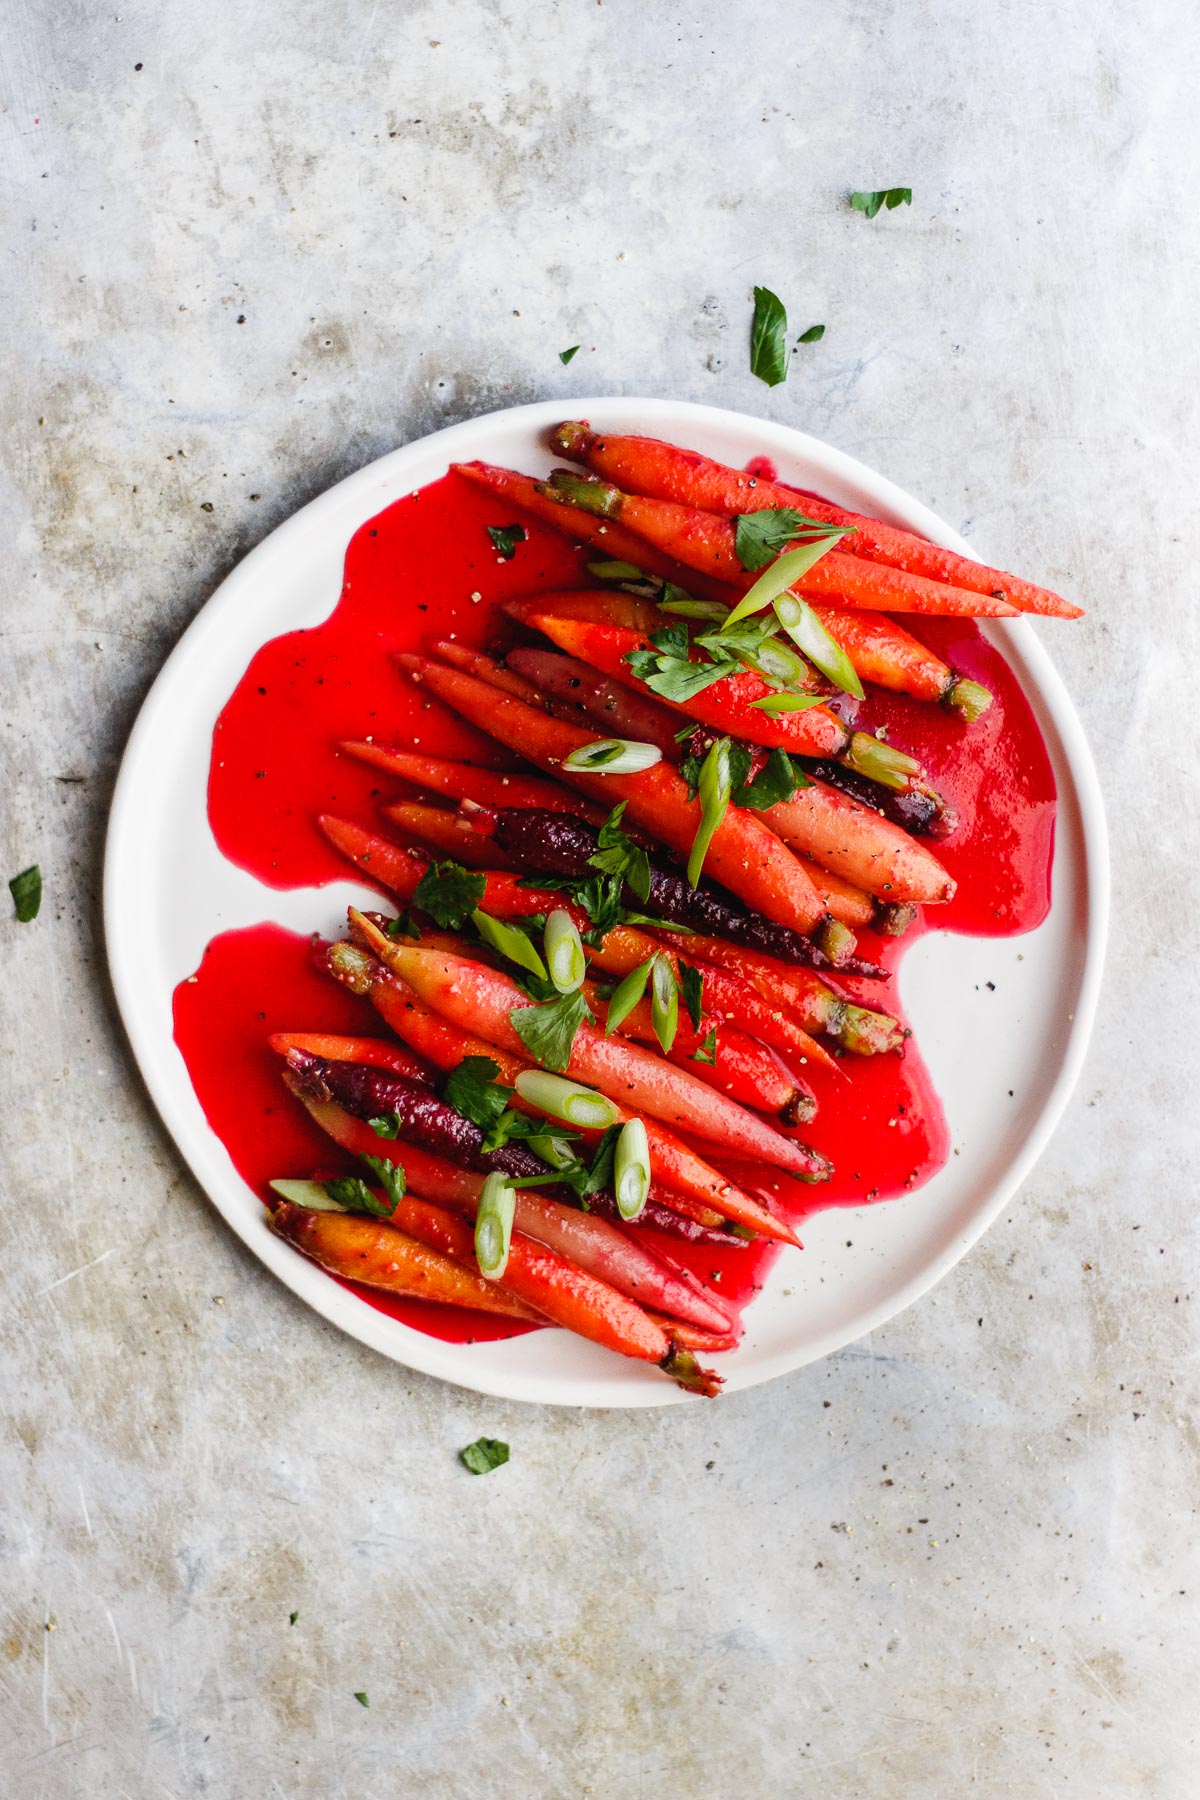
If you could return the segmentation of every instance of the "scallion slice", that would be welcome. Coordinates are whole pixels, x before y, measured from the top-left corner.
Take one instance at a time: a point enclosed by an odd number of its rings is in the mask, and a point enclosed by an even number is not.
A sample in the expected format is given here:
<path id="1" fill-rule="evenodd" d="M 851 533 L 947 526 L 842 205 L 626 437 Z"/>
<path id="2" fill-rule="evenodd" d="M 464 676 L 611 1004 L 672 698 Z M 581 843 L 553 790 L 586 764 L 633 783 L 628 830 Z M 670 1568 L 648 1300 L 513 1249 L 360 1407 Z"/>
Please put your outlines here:
<path id="1" fill-rule="evenodd" d="M 560 993 L 574 993 L 582 984 L 586 971 L 586 959 L 580 934 L 567 911 L 562 908 L 555 908 L 548 914 L 544 934 L 545 959 L 551 981 Z"/>
<path id="2" fill-rule="evenodd" d="M 344 1213 L 349 1210 L 330 1197 L 322 1183 L 304 1180 L 278 1179 L 268 1183 L 272 1190 L 285 1200 L 295 1205 L 312 1210 Z"/>
<path id="3" fill-rule="evenodd" d="M 636 1219 L 643 1209 L 649 1192 L 651 1177 L 649 1144 L 645 1125 L 639 1117 L 626 1122 L 617 1140 L 614 1159 L 614 1193 L 620 1215 L 627 1220 Z"/>
<path id="4" fill-rule="evenodd" d="M 687 875 L 690 885 L 695 889 L 700 878 L 705 858 L 713 837 L 725 816 L 731 796 L 731 778 L 728 739 L 722 738 L 714 742 L 705 757 L 698 775 L 698 794 L 701 805 L 701 818 L 688 858 Z"/>
<path id="5" fill-rule="evenodd" d="M 477 908 L 472 913 L 472 921 L 486 943 L 501 955 L 542 979 L 546 979 L 547 970 L 536 948 L 525 934 Z"/>
<path id="6" fill-rule="evenodd" d="M 516 1091 L 530 1104 L 547 1115 L 583 1129 L 606 1129 L 617 1121 L 617 1109 L 607 1097 L 566 1078 L 543 1070 L 521 1070 L 515 1080 Z"/>
<path id="7" fill-rule="evenodd" d="M 772 602 L 777 618 L 807 658 L 835 685 L 857 699 L 864 699 L 864 691 L 859 677 L 846 653 L 825 628 L 808 602 L 793 593 L 783 592 L 775 596 Z"/>
<path id="8" fill-rule="evenodd" d="M 608 1003 L 605 1031 L 605 1036 L 611 1036 L 644 996 L 652 967 L 657 957 L 652 956 L 636 967 L 623 978 L 614 990 Z"/>
<path id="9" fill-rule="evenodd" d="M 726 618 L 725 626 L 730 627 L 743 618 L 765 609 L 796 580 L 802 576 L 839 541 L 841 534 L 816 540 L 784 553 L 771 563 Z"/>
<path id="10" fill-rule="evenodd" d="M 784 714 L 793 713 L 820 705 L 825 702 L 826 696 L 818 694 L 771 693 L 751 702 L 749 706 L 769 714 Z"/>
<path id="11" fill-rule="evenodd" d="M 516 1201 L 515 1190 L 501 1173 L 492 1173 L 486 1177 L 479 1197 L 475 1229 L 475 1248 L 477 1263 L 482 1274 L 491 1279 L 500 1279 L 508 1263 Z"/>
<path id="12" fill-rule="evenodd" d="M 679 995 L 675 977 L 670 965 L 664 957 L 656 955 L 651 972 L 651 1015 L 654 1032 L 664 1053 L 670 1050 L 675 1038 L 678 1026 Z"/>
<path id="13" fill-rule="evenodd" d="M 568 769 L 605 774 L 622 774 L 642 772 L 662 761 L 662 753 L 658 746 L 642 742 L 616 739 L 603 739 L 578 747 L 565 758 L 563 766 Z"/>

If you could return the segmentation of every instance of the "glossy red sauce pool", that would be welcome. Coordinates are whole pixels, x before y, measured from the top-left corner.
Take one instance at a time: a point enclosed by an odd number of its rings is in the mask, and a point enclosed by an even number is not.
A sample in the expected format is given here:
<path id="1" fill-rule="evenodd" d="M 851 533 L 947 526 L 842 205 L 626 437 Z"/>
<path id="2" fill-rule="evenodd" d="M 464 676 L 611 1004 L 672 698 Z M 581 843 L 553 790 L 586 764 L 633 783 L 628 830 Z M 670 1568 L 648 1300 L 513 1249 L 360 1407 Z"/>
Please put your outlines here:
<path id="1" fill-rule="evenodd" d="M 378 829 L 377 804 L 404 796 L 404 785 L 337 753 L 339 739 L 364 737 L 503 767 L 507 760 L 494 744 L 399 677 L 392 656 L 441 635 L 475 646 L 512 641 L 498 606 L 512 594 L 586 583 L 586 553 L 537 522 L 522 521 L 527 535 L 510 561 L 496 555 L 485 528 L 514 523 L 510 509 L 461 477 L 451 475 L 387 509 L 357 532 L 348 549 L 342 597 L 324 624 L 273 640 L 258 651 L 217 721 L 209 785 L 209 818 L 224 855 L 274 888 L 291 888 L 343 879 L 349 870 L 313 825 L 327 811 Z M 1049 906 L 1055 803 L 1054 775 L 1035 718 L 1006 662 L 971 623 L 922 619 L 909 627 L 957 669 L 993 690 L 996 702 L 980 722 L 966 727 L 940 709 L 874 691 L 861 722 L 918 755 L 959 813 L 959 830 L 936 850 L 959 882 L 954 900 L 937 911 L 936 926 L 981 935 L 1012 935 L 1040 924 Z M 246 1181 L 262 1195 L 271 1177 L 342 1173 L 349 1161 L 287 1096 L 265 1038 L 273 1030 L 325 1030 L 383 1035 L 377 1015 L 314 970 L 305 938 L 263 924 L 215 938 L 198 969 L 174 993 L 175 1036 L 206 1116 Z M 784 1182 L 790 1214 L 893 1198 L 929 1179 L 949 1154 L 946 1122 L 916 1045 L 903 1055 L 847 1060 L 853 1078 L 814 1072 L 820 1111 L 803 1135 L 838 1164 L 831 1182 L 810 1189 Z M 665 1251 L 714 1282 L 727 1304 L 738 1310 L 758 1290 L 777 1252 L 762 1246 L 695 1250 L 647 1231 Z M 526 1327 L 356 1288 L 369 1304 L 445 1340 L 482 1340 L 516 1334 Z M 894 967 L 920 927 L 898 943 L 864 944 L 864 952 Z"/>

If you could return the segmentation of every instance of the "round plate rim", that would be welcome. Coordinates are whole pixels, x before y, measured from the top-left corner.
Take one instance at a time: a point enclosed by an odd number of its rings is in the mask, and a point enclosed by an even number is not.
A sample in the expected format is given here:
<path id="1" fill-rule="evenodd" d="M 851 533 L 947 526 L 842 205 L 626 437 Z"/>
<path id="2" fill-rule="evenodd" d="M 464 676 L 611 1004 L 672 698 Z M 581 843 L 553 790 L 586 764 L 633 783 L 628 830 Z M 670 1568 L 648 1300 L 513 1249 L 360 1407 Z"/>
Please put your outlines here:
<path id="1" fill-rule="evenodd" d="M 871 466 L 796 428 L 732 409 L 689 402 L 620 395 L 534 402 L 478 415 L 399 446 L 322 492 L 275 528 L 231 570 L 200 609 L 167 657 L 142 702 L 122 755 L 110 807 L 103 871 L 104 937 L 110 977 L 122 1023 L 147 1091 L 178 1149 L 214 1206 L 256 1257 L 329 1323 L 405 1366 L 480 1393 L 508 1400 L 579 1407 L 636 1408 L 682 1403 L 688 1397 L 665 1380 L 608 1392 L 603 1381 L 583 1381 L 579 1394 L 546 1393 L 538 1375 L 489 1367 L 484 1354 L 471 1369 L 448 1365 L 447 1352 L 460 1348 L 407 1327 L 397 1340 L 396 1322 L 365 1305 L 269 1232 L 254 1230 L 238 1206 L 203 1177 L 187 1147 L 193 1124 L 181 1116 L 135 991 L 136 938 L 125 901 L 137 862 L 137 801 L 142 761 L 183 673 L 268 561 L 334 513 L 357 491 L 373 498 L 364 520 L 382 507 L 378 494 L 409 463 L 440 446 L 449 461 L 470 460 L 472 434 L 513 420 L 533 429 L 550 426 L 566 416 L 599 418 L 607 425 L 686 436 L 687 425 L 753 425 L 765 453 L 793 454 L 822 465 L 831 477 L 868 493 L 876 506 L 946 548 L 972 555 L 971 547 L 936 514 Z M 826 1357 L 895 1317 L 938 1283 L 988 1229 L 1039 1158 L 1060 1119 L 1080 1072 L 1095 1017 L 1108 932 L 1109 870 L 1107 826 L 1094 762 L 1074 704 L 1047 650 L 1025 620 L 1006 623 L 1006 639 L 1017 648 L 1059 735 L 1079 806 L 1087 919 L 1086 945 L 1075 1007 L 1062 1054 L 1032 1130 L 963 1229 L 910 1280 L 856 1318 L 851 1329 L 830 1331 L 729 1380 L 726 1392 L 741 1391 Z"/>

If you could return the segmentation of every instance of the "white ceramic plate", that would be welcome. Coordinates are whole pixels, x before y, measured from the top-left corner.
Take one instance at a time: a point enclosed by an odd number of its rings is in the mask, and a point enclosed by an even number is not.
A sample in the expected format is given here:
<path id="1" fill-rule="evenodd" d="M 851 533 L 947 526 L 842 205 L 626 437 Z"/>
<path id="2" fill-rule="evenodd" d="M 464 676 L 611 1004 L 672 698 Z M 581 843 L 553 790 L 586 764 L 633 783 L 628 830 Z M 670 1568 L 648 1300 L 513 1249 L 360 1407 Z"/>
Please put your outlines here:
<path id="1" fill-rule="evenodd" d="M 474 1389 L 515 1399 L 586 1406 L 676 1405 L 688 1397 L 654 1371 L 556 1330 L 475 1346 L 441 1342 L 377 1312 L 305 1260 L 268 1230 L 263 1209 L 206 1123 L 172 1034 L 172 992 L 216 933 L 268 919 L 297 931 L 333 930 L 365 892 L 353 883 L 281 893 L 267 889 L 219 855 L 206 818 L 206 784 L 214 720 L 253 653 L 269 638 L 325 619 L 339 599 L 346 546 L 359 525 L 400 497 L 445 473 L 449 461 L 479 459 L 534 471 L 552 466 L 540 439 L 564 415 L 563 401 L 506 410 L 459 425 L 389 454 L 309 504 L 251 553 L 214 594 L 168 659 L 136 720 L 116 786 L 107 841 L 104 894 L 107 947 L 115 991 L 135 1056 L 158 1109 L 202 1187 L 254 1253 L 325 1318 L 397 1361 Z M 1052 756 L 1059 794 L 1052 910 L 1037 932 L 999 941 L 929 933 L 903 959 L 899 988 L 945 1108 L 958 1155 L 919 1192 L 893 1203 L 817 1216 L 805 1223 L 805 1252 L 785 1254 L 749 1312 L 742 1346 L 719 1360 L 729 1390 L 753 1385 L 826 1355 L 879 1325 L 923 1294 L 956 1263 L 1002 1209 L 1049 1139 L 1078 1073 L 1096 1005 L 1108 911 L 1107 845 L 1101 800 L 1089 751 L 1067 693 L 1032 629 L 1022 621 L 995 632 L 1034 707 Z M 643 431 L 699 448 L 732 465 L 764 452 L 777 462 L 782 478 L 966 552 L 968 546 L 934 514 L 855 460 L 787 427 L 716 409 L 658 400 L 604 398 L 571 402 L 571 410 L 602 428 Z"/>

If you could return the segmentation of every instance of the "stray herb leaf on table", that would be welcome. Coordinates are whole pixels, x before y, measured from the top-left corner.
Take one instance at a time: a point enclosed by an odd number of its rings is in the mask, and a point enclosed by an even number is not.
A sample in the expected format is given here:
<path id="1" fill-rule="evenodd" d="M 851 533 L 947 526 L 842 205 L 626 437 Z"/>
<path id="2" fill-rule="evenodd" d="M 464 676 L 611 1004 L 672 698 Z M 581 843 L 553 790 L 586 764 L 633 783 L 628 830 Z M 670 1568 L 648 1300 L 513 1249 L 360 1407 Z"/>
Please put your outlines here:
<path id="1" fill-rule="evenodd" d="M 33 921 L 39 912 L 42 895 L 42 879 L 39 865 L 32 865 L 10 879 L 9 885 L 14 904 L 17 921 L 23 923 Z"/>
<path id="2" fill-rule="evenodd" d="M 509 1445 L 501 1440 L 482 1437 L 458 1452 L 460 1462 L 473 1474 L 480 1475 L 488 1473 L 508 1462 L 510 1455 Z"/>
<path id="3" fill-rule="evenodd" d="M 751 372 L 769 386 L 779 385 L 787 379 L 788 355 L 786 342 L 787 316 L 782 301 L 769 289 L 757 285 L 754 289 L 754 312 L 751 331 L 750 362 Z"/>

